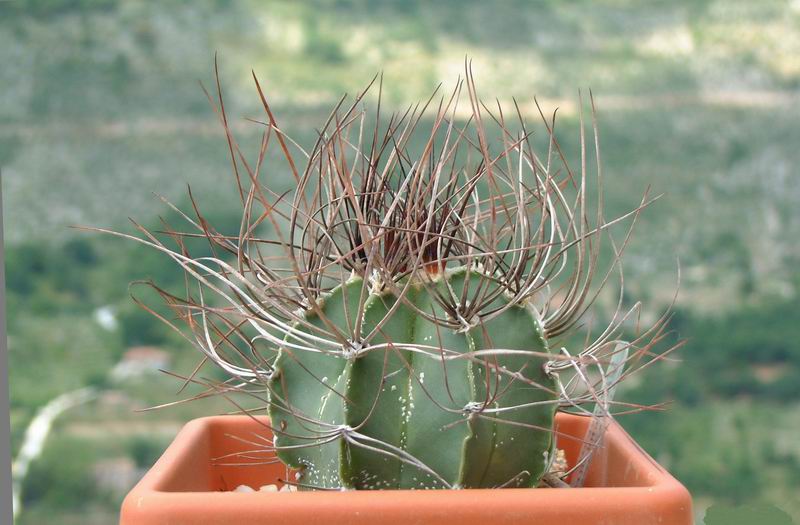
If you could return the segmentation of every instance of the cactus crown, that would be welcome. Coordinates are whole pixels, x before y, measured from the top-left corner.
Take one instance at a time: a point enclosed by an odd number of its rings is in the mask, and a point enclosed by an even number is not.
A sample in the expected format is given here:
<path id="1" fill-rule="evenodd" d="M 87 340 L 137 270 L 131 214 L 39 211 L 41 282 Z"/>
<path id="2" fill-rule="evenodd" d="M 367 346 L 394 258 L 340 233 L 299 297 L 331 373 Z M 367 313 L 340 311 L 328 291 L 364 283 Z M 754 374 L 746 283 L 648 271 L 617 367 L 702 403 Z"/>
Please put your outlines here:
<path id="1" fill-rule="evenodd" d="M 619 258 L 631 230 L 617 243 L 608 228 L 627 219 L 630 229 L 648 197 L 626 216 L 605 220 L 598 144 L 592 99 L 593 145 L 588 149 L 581 116 L 581 167 L 572 171 L 554 134 L 555 121 L 539 111 L 544 130 L 539 145 L 515 102 L 512 119 L 499 103 L 494 110 L 479 101 L 469 67 L 452 92 L 382 119 L 379 87 L 375 113 L 362 108 L 368 88 L 347 105 L 342 99 L 322 127 L 312 148 L 306 151 L 281 131 L 256 79 L 265 114 L 261 146 L 255 159 L 247 160 L 229 129 L 220 90 L 215 105 L 225 129 L 243 212 L 239 233 L 223 234 L 207 223 L 196 207 L 192 215 L 179 212 L 190 228 L 157 234 L 139 226 L 140 236 L 124 235 L 162 251 L 185 270 L 189 286 L 181 297 L 154 286 L 184 322 L 181 327 L 164 318 L 204 355 L 230 375 L 231 380 L 209 387 L 209 393 L 246 392 L 268 405 L 274 439 L 257 447 L 299 471 L 299 486 L 312 489 L 445 488 L 535 486 L 554 460 L 554 412 L 559 406 L 581 411 L 587 402 L 609 413 L 608 393 L 621 378 L 606 375 L 607 363 L 623 349 L 638 362 L 662 335 L 666 315 L 630 342 L 620 343 L 623 325 L 635 316 L 639 305 L 613 313 L 610 324 L 576 350 L 567 348 L 572 330 L 613 275 L 622 276 Z M 283 168 L 293 173 L 293 189 L 284 193 L 273 191 L 263 180 Z M 214 256 L 193 257 L 185 246 L 187 237 L 206 237 Z M 613 253 L 608 268 L 598 268 L 603 240 Z M 597 168 L 590 171 L 587 150 L 593 150 Z"/>

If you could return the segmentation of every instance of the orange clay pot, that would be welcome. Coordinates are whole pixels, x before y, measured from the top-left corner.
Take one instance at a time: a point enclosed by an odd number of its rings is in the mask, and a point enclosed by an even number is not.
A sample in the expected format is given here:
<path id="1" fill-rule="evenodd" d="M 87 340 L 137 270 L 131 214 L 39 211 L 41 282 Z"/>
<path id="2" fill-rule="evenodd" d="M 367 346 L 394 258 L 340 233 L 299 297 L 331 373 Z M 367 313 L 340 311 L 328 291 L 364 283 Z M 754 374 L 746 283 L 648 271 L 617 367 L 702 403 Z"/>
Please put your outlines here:
<path id="1" fill-rule="evenodd" d="M 230 492 L 239 485 L 245 484 L 255 488 L 287 478 L 285 468 L 280 464 L 249 466 L 219 464 L 248 461 L 234 456 L 220 461 L 219 457 L 256 448 L 242 441 L 257 442 L 270 437 L 266 417 L 256 421 L 246 416 L 221 416 L 198 419 L 187 424 L 159 460 L 123 501 L 121 516 L 121 525 L 295 525 L 326 524 L 430 525 L 437 524 L 480 525 L 488 524 L 526 525 L 689 525 L 693 523 L 691 497 L 687 490 L 643 451 L 618 424 L 612 423 L 607 432 L 605 446 L 595 454 L 584 488 L 535 489 L 402 490 L 330 492 Z M 589 418 L 564 414 L 557 414 L 558 447 L 565 450 L 569 464 L 573 465 L 579 452 L 579 441 L 568 436 L 584 437 Z"/>

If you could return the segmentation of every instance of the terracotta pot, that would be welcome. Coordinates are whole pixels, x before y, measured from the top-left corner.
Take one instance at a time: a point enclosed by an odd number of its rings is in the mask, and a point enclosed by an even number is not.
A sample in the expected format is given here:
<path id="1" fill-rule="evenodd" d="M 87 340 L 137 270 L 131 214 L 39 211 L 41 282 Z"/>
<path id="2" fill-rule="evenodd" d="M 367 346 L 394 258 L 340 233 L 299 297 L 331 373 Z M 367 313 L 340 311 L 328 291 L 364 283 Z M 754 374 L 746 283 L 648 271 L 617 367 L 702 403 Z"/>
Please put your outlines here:
<path id="1" fill-rule="evenodd" d="M 419 525 L 451 523 L 461 525 L 505 524 L 568 525 L 572 524 L 621 525 L 689 525 L 693 523 L 691 498 L 687 490 L 643 451 L 618 424 L 612 423 L 607 433 L 605 447 L 594 456 L 584 489 L 473 489 L 467 490 L 308 492 L 275 493 L 267 492 L 238 493 L 229 491 L 243 483 L 255 488 L 287 478 L 285 469 L 281 464 L 250 466 L 219 464 L 245 460 L 234 458 L 219 461 L 221 456 L 244 451 L 249 446 L 241 440 L 258 441 L 255 435 L 270 437 L 265 418 L 256 421 L 245 416 L 223 416 L 198 419 L 187 424 L 155 465 L 128 495 L 122 506 L 121 525 L 240 525 L 263 524 L 277 525 L 340 524 Z M 589 419 L 558 413 L 559 448 L 565 449 L 569 463 L 573 465 L 579 452 L 579 442 L 567 436 L 584 437 Z"/>

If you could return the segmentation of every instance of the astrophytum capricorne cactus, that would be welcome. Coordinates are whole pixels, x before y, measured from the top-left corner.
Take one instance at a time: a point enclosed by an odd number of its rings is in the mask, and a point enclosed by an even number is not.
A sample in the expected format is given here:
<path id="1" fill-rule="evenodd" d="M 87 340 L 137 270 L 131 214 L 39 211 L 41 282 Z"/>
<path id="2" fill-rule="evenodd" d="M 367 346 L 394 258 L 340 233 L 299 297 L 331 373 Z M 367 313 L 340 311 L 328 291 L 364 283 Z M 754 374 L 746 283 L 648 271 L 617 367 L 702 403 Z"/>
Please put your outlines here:
<path id="1" fill-rule="evenodd" d="M 244 212 L 238 232 L 219 233 L 194 209 L 193 216 L 174 209 L 190 226 L 190 232 L 166 227 L 159 235 L 140 227 L 141 237 L 129 236 L 165 253 L 185 269 L 189 284 L 184 297 L 156 288 L 184 322 L 184 335 L 211 361 L 230 374 L 231 380 L 210 386 L 207 393 L 243 392 L 268 406 L 274 440 L 255 443 L 248 456 L 271 453 L 297 472 L 291 480 L 306 489 L 398 489 L 536 486 L 554 459 L 554 413 L 559 406 L 580 410 L 582 403 L 608 413 L 609 395 L 621 374 L 607 374 L 607 365 L 622 348 L 638 363 L 661 333 L 664 318 L 626 344 L 619 341 L 624 323 L 634 317 L 639 305 L 615 312 L 597 337 L 574 338 L 570 335 L 612 274 L 621 275 L 619 257 L 628 237 L 615 241 L 609 228 L 628 219 L 629 227 L 648 198 L 628 214 L 608 222 L 604 217 L 597 130 L 593 124 L 593 148 L 587 148 L 582 117 L 580 170 L 571 170 L 554 133 L 555 119 L 544 119 L 542 136 L 531 133 L 521 106 L 488 108 L 479 99 L 468 67 L 465 81 L 458 81 L 451 94 L 382 118 L 379 88 L 375 113 L 364 110 L 369 87 L 349 105 L 338 104 L 308 150 L 289 138 L 279 127 L 256 79 L 265 113 L 258 156 L 249 162 L 231 133 L 220 92 L 218 103 Z M 284 172 L 295 176 L 291 189 L 280 194 L 262 181 Z M 189 253 L 188 238 L 207 238 L 212 251 L 196 258 Z M 601 245 L 608 250 L 609 269 L 600 272 Z M 593 151 L 595 169 L 586 167 Z"/>

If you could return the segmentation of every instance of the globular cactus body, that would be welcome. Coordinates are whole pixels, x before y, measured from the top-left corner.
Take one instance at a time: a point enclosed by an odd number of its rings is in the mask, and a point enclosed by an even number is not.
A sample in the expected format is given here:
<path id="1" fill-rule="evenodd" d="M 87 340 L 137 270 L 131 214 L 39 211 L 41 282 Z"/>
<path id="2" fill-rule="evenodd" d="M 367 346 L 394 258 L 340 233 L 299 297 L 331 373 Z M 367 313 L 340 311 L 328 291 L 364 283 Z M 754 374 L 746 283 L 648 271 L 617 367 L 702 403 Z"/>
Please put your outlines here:
<path id="1" fill-rule="evenodd" d="M 343 342 L 342 352 L 293 352 L 289 345 L 281 349 L 271 381 L 272 400 L 270 410 L 278 455 L 285 463 L 302 471 L 302 483 L 311 487 L 369 489 L 524 486 L 535 485 L 548 467 L 553 441 L 552 427 L 557 398 L 554 382 L 545 369 L 548 348 L 535 309 L 519 304 L 509 305 L 501 292 L 494 300 L 498 308 L 507 307 L 491 320 L 463 319 L 460 330 L 436 321 L 449 315 L 436 298 L 465 296 L 479 287 L 499 287 L 499 283 L 476 270 L 461 267 L 399 285 L 405 286 L 400 305 L 391 289 L 376 291 L 365 285 L 363 278 L 354 276 L 319 301 L 319 311 L 308 309 L 307 323 L 329 330 L 332 322 L 341 333 L 357 333 L 368 340 Z M 480 355 L 480 349 L 503 349 L 503 355 Z"/>

